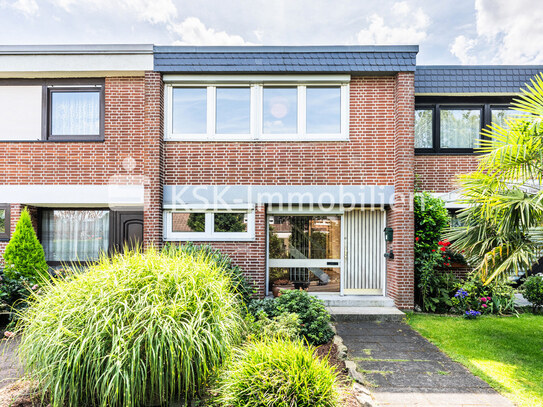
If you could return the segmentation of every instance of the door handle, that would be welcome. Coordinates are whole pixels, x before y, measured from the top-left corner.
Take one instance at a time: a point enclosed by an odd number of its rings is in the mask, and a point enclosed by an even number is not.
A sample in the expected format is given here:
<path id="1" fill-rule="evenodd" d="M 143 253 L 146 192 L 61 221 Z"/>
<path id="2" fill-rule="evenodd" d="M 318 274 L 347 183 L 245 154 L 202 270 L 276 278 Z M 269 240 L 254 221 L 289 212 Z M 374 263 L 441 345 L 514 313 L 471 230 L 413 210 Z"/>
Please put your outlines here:
<path id="1" fill-rule="evenodd" d="M 328 264 L 326 265 L 333 266 L 338 266 L 339 264 L 339 262 L 330 261 L 326 263 Z"/>

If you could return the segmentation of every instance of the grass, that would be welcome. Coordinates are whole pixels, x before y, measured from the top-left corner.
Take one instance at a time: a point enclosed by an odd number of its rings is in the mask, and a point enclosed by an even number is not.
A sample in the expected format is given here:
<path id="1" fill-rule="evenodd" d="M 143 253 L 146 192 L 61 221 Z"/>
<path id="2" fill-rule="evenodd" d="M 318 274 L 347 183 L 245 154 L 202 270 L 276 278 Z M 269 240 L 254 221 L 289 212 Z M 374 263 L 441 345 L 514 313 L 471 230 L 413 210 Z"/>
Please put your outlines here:
<path id="1" fill-rule="evenodd" d="M 241 338 L 242 320 L 238 295 L 231 293 L 231 281 L 207 252 L 188 254 L 181 251 L 165 254 L 149 249 L 146 253 L 127 253 L 110 258 L 103 258 L 86 272 L 73 275 L 42 288 L 44 295 L 38 295 L 20 320 L 23 330 L 20 353 L 23 364 L 31 379 L 36 380 L 44 393 L 49 391 L 52 407 L 70 406 L 133 407 L 144 405 L 165 405 L 180 398 L 190 398 L 208 384 L 210 377 Z"/>
<path id="2" fill-rule="evenodd" d="M 410 314 L 407 321 L 411 326 L 452 358 L 467 367 L 470 371 L 484 380 L 501 393 L 519 405 L 528 407 L 543 406 L 543 315 L 522 314 L 518 317 L 504 317 L 486 316 L 473 320 L 467 320 L 461 317 Z"/>

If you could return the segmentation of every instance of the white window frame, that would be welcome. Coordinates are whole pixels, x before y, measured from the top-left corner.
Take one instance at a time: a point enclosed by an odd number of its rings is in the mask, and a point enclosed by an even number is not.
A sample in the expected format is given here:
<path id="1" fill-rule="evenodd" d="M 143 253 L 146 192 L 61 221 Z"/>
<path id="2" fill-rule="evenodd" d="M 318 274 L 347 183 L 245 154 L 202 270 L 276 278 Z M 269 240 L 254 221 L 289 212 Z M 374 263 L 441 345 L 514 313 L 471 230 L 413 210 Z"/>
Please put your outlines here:
<path id="1" fill-rule="evenodd" d="M 246 141 L 349 141 L 349 75 L 333 75 L 311 76 L 303 75 L 279 76 L 265 75 L 245 77 L 226 75 L 222 76 L 206 75 L 201 76 L 181 75 L 169 75 L 164 77 L 165 85 L 165 136 L 165 141 L 229 141 L 233 142 Z M 340 117 L 340 133 L 325 134 L 306 133 L 306 90 L 308 86 L 339 86 L 341 94 Z M 251 88 L 250 113 L 250 134 L 216 134 L 216 91 L 217 87 L 247 87 Z M 297 87 L 298 92 L 297 119 L 297 134 L 267 134 L 263 132 L 263 93 L 264 87 Z M 173 133 L 173 90 L 177 87 L 207 87 L 207 132 L 200 134 L 179 134 Z"/>
<path id="2" fill-rule="evenodd" d="M 255 241 L 255 212 L 254 208 L 250 209 L 245 208 L 241 209 L 237 209 L 233 208 L 228 210 L 205 210 L 194 208 L 195 209 L 172 210 L 165 210 L 163 214 L 164 236 L 164 241 L 195 241 L 199 242 L 206 241 Z M 214 232 L 214 215 L 217 213 L 247 213 L 247 232 Z M 175 213 L 205 213 L 205 232 L 172 232 L 173 218 L 172 214 Z"/>

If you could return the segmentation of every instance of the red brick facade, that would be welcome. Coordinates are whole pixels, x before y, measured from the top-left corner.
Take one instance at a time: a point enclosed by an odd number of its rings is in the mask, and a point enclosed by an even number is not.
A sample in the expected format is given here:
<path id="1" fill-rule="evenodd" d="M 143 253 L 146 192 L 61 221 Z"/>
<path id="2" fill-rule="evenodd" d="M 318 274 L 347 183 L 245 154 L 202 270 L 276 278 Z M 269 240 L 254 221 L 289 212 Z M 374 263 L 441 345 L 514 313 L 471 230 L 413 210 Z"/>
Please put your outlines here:
<path id="1" fill-rule="evenodd" d="M 413 214 L 411 203 L 413 188 L 414 146 L 414 74 L 402 73 L 395 76 L 369 77 L 354 77 L 350 83 L 350 141 L 333 142 L 189 142 L 165 141 L 165 184 L 170 185 L 346 185 L 394 185 L 397 195 L 397 201 L 389 216 L 389 221 L 394 230 L 395 236 L 393 247 L 395 258 L 388 262 L 387 294 L 394 299 L 400 308 L 413 308 Z M 254 280 L 265 282 L 265 220 L 263 209 L 258 209 L 256 227 L 257 238 L 255 243 L 231 243 L 213 242 L 212 245 L 230 253 Z"/>
<path id="2" fill-rule="evenodd" d="M 0 143 L 0 164 L 5 170 L 3 184 L 82 184 L 105 185 L 118 180 L 125 184 L 145 184 L 144 241 L 146 246 L 162 244 L 162 185 L 393 185 L 396 193 L 395 204 L 388 212 L 388 224 L 394 228 L 394 241 L 391 246 L 395 256 L 387 265 L 387 294 L 402 308 L 413 308 L 413 213 L 411 204 L 415 173 L 424 168 L 424 160 L 414 156 L 414 73 L 402 73 L 392 76 L 370 76 L 353 78 L 350 84 L 350 141 L 321 142 L 195 142 L 163 141 L 163 86 L 160 73 L 146 72 L 144 77 L 108 77 L 105 81 L 105 142 L 32 142 Z M 257 285 L 260 295 L 264 295 L 266 264 L 266 215 L 264 206 L 257 206 L 255 223 L 256 237 L 253 242 L 213 242 L 213 246 L 231 255 L 234 260 Z M 11 221 L 13 229 L 20 212 L 21 205 L 12 205 Z"/>
<path id="3" fill-rule="evenodd" d="M 417 182 L 422 190 L 439 193 L 450 192 L 456 189 L 455 182 L 455 176 L 461 174 L 469 173 L 475 170 L 477 166 L 477 160 L 476 156 L 470 155 L 443 155 L 439 156 L 425 155 L 419 155 L 415 157 L 415 173 L 417 177 Z"/>

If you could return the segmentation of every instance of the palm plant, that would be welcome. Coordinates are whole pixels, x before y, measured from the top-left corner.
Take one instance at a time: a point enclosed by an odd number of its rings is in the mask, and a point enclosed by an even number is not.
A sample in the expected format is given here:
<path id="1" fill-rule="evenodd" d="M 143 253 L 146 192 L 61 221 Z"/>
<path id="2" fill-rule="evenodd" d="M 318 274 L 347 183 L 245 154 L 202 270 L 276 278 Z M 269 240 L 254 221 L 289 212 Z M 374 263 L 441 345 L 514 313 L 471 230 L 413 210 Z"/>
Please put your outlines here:
<path id="1" fill-rule="evenodd" d="M 463 197 L 462 202 L 468 206 L 460 215 L 461 226 L 451 228 L 447 237 L 453 244 L 453 249 L 464 252 L 465 258 L 486 285 L 496 279 L 503 279 L 514 273 L 530 269 L 540 256 L 543 243 L 543 74 L 538 74 L 511 104 L 517 113 L 502 126 L 494 124 L 482 131 L 484 139 L 480 141 L 479 150 L 482 154 L 476 171 L 459 177 Z"/>

